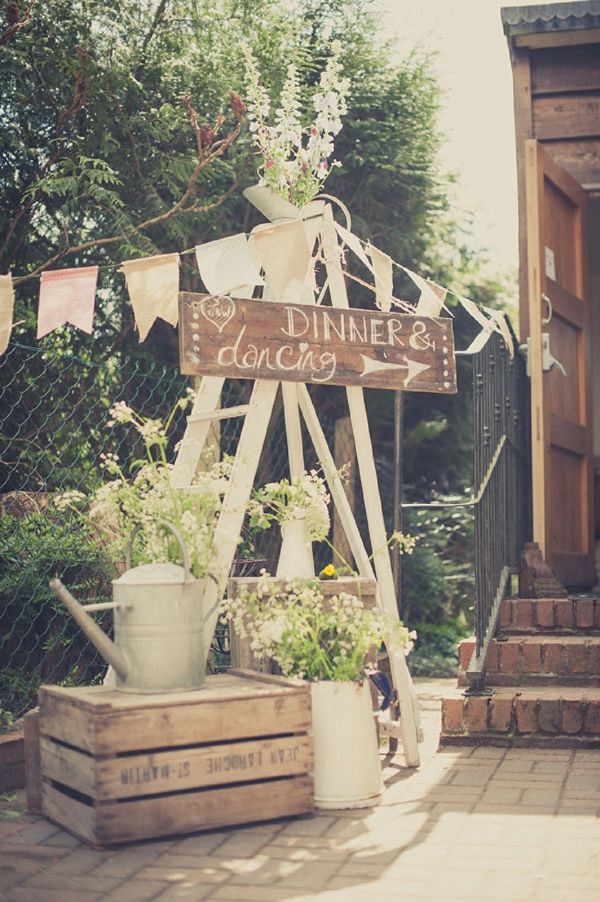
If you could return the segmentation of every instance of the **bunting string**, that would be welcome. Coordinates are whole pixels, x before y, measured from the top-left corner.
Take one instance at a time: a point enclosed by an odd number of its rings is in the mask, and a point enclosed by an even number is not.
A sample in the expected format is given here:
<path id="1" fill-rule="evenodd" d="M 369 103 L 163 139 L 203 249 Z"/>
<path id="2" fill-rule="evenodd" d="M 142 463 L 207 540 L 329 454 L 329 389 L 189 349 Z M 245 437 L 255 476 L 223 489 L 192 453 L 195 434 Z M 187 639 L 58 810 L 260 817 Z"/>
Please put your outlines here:
<path id="1" fill-rule="evenodd" d="M 339 203 L 348 227 L 335 223 L 344 258 L 344 247 L 357 257 L 373 278 L 373 285 L 350 271 L 346 259 L 342 261 L 344 276 L 374 293 L 376 306 L 386 312 L 394 308 L 424 317 L 438 317 L 442 311 L 454 316 L 445 301 L 451 295 L 481 328 L 469 346 L 458 354 L 476 354 L 494 332 L 501 335 L 512 358 L 514 354 L 514 343 L 506 317 L 499 311 L 471 300 L 414 272 L 350 231 L 350 214 L 335 198 L 324 195 L 306 207 L 306 216 L 259 225 L 249 233 L 239 233 L 169 254 L 138 258 L 134 260 L 41 272 L 40 279 L 37 338 L 42 337 L 67 322 L 91 334 L 98 272 L 111 269 L 123 272 L 141 342 L 145 339 L 156 318 L 160 317 L 173 325 L 177 324 L 180 256 L 195 254 L 197 269 L 208 292 L 251 298 L 256 287 L 267 284 L 281 300 L 314 303 L 317 288 L 313 270 L 320 257 L 320 247 L 313 253 L 325 198 Z M 6 350 L 13 326 L 14 287 L 11 275 L 0 275 L 0 355 Z M 419 290 L 419 298 L 414 304 L 393 296 L 393 271 L 394 267 L 404 273 Z M 316 303 L 323 302 L 327 286 L 325 281 Z"/>

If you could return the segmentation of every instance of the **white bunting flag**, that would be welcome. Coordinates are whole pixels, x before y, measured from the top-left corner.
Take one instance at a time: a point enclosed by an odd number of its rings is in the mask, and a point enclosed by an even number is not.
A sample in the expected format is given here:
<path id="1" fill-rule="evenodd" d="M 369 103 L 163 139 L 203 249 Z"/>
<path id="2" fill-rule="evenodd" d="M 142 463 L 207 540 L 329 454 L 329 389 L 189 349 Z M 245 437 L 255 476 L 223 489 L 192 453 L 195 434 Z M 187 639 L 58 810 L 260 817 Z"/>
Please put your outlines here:
<path id="1" fill-rule="evenodd" d="M 346 246 L 350 248 L 366 267 L 369 271 L 373 271 L 372 265 L 362 246 L 361 242 L 351 231 L 336 223 L 335 227 L 338 234 Z"/>
<path id="2" fill-rule="evenodd" d="M 122 262 L 119 271 L 124 273 L 129 295 L 133 308 L 140 341 L 144 341 L 155 319 L 159 317 L 174 326 L 178 323 L 179 254 L 175 253 Z"/>
<path id="3" fill-rule="evenodd" d="M 12 277 L 10 274 L 0 275 L 0 354 L 3 354 L 7 349 L 12 329 L 13 322 L 14 292 L 12 282 Z"/>
<path id="4" fill-rule="evenodd" d="M 481 327 L 481 331 L 473 340 L 471 344 L 463 353 L 468 354 L 474 354 L 479 352 L 489 339 L 493 332 L 502 333 L 500 328 L 492 317 L 488 317 L 479 306 L 469 299 L 459 296 L 459 301 L 464 308 Z"/>
<path id="5" fill-rule="evenodd" d="M 375 279 L 376 297 L 377 306 L 384 312 L 389 312 L 392 306 L 393 290 L 393 265 L 391 257 L 381 251 L 372 245 L 368 245 L 367 252 L 371 260 Z"/>
<path id="6" fill-rule="evenodd" d="M 67 322 L 90 334 L 92 333 L 98 266 L 85 267 L 46 271 L 41 273 L 38 315 L 37 335 L 39 339 Z"/>
<path id="7" fill-rule="evenodd" d="M 200 274 L 208 292 L 213 295 L 218 295 L 230 293 L 236 296 L 236 290 L 248 286 L 262 285 L 263 281 L 257 263 L 250 250 L 245 233 L 241 233 L 232 236 L 198 245 L 195 249 L 197 263 Z"/>
<path id="8" fill-rule="evenodd" d="M 296 300 L 300 302 L 298 295 L 304 292 L 312 263 L 311 252 L 306 235 L 304 221 L 297 220 L 273 225 L 258 226 L 251 234 L 250 242 L 264 272 L 269 294 L 276 300 Z"/>
<path id="9" fill-rule="evenodd" d="M 504 340 L 511 359 L 513 358 L 515 353 L 514 342 L 505 314 L 497 310 L 482 305 L 483 310 L 492 318 L 497 325 Z"/>
<path id="10" fill-rule="evenodd" d="M 419 300 L 415 309 L 415 314 L 421 316 L 438 317 L 444 307 L 444 303 L 448 290 L 426 279 L 405 267 L 402 268 L 420 290 L 420 295 Z"/>

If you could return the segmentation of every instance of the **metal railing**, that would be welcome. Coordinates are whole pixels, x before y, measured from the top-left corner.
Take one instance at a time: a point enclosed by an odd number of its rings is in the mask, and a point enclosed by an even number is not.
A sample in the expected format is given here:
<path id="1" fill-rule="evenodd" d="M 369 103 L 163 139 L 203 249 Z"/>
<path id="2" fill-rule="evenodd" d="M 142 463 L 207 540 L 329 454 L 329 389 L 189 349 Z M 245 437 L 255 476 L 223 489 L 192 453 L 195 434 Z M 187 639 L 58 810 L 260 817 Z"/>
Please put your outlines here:
<path id="1" fill-rule="evenodd" d="M 486 650 L 495 631 L 500 605 L 508 587 L 511 575 L 517 571 L 522 550 L 531 533 L 530 436 L 530 390 L 525 361 L 515 348 L 515 355 L 511 357 L 502 338 L 495 333 L 473 360 L 474 438 L 474 484 L 480 488 L 475 502 L 475 535 L 476 647 L 467 674 L 472 687 L 479 687 L 484 682 Z"/>

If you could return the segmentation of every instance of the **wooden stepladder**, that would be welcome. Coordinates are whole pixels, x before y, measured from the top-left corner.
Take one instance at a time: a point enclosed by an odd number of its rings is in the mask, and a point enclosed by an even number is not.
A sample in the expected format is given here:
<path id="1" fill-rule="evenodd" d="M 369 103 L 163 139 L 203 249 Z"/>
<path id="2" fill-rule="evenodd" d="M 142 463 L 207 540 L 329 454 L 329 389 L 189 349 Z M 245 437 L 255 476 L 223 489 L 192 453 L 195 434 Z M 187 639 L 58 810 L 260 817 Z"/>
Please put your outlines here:
<path id="1" fill-rule="evenodd" d="M 390 370 L 403 389 L 409 381 L 418 390 L 455 391 L 452 334 L 449 320 L 425 320 L 438 337 L 423 341 L 422 318 L 350 310 L 332 210 L 329 205 L 324 208 L 321 241 L 332 307 L 319 308 L 267 302 L 184 294 L 181 301 L 180 340 L 182 373 L 204 374 L 173 469 L 174 485 L 184 488 L 191 485 L 213 421 L 234 417 L 245 417 L 215 534 L 215 579 L 207 587 L 206 654 L 211 643 L 242 527 L 279 385 L 282 390 L 291 478 L 304 471 L 301 415 L 315 449 L 360 576 L 377 581 L 377 601 L 380 609 L 398 617 L 397 602 L 363 390 L 364 383 L 388 387 Z M 345 384 L 373 555 L 372 565 L 305 382 Z M 391 674 L 400 705 L 400 732 L 407 766 L 418 766 L 420 733 L 418 701 L 403 653 L 390 651 Z M 308 325 L 299 337 L 290 326 L 296 314 L 309 322 L 307 311 L 329 311 L 326 337 L 352 335 L 356 346 L 323 352 L 326 340 L 321 332 L 312 354 Z M 249 403 L 222 409 L 218 408 L 225 377 L 256 378 Z M 256 327 L 264 346 L 250 345 L 252 352 L 240 350 L 242 340 L 251 332 L 253 309 L 258 317 L 272 318 Z M 256 371 L 244 372 L 250 360 L 257 364 Z M 381 346 L 375 354 L 371 341 L 374 335 Z M 285 316 L 278 325 L 272 317 Z M 311 329 L 320 329 L 314 317 Z M 214 303 L 221 305 L 215 316 Z M 358 359 L 359 369 L 352 371 Z"/>

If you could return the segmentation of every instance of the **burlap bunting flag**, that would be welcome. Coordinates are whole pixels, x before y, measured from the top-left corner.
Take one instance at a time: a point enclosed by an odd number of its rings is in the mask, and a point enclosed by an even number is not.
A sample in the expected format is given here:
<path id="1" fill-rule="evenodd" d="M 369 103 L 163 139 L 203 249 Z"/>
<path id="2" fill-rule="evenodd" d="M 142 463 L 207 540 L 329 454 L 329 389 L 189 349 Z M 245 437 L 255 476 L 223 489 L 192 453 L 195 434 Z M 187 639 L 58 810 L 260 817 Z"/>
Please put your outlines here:
<path id="1" fill-rule="evenodd" d="M 122 262 L 119 271 L 124 273 L 129 295 L 133 308 L 140 341 L 144 341 L 155 319 L 159 317 L 174 326 L 178 323 L 179 254 L 175 253 Z"/>

